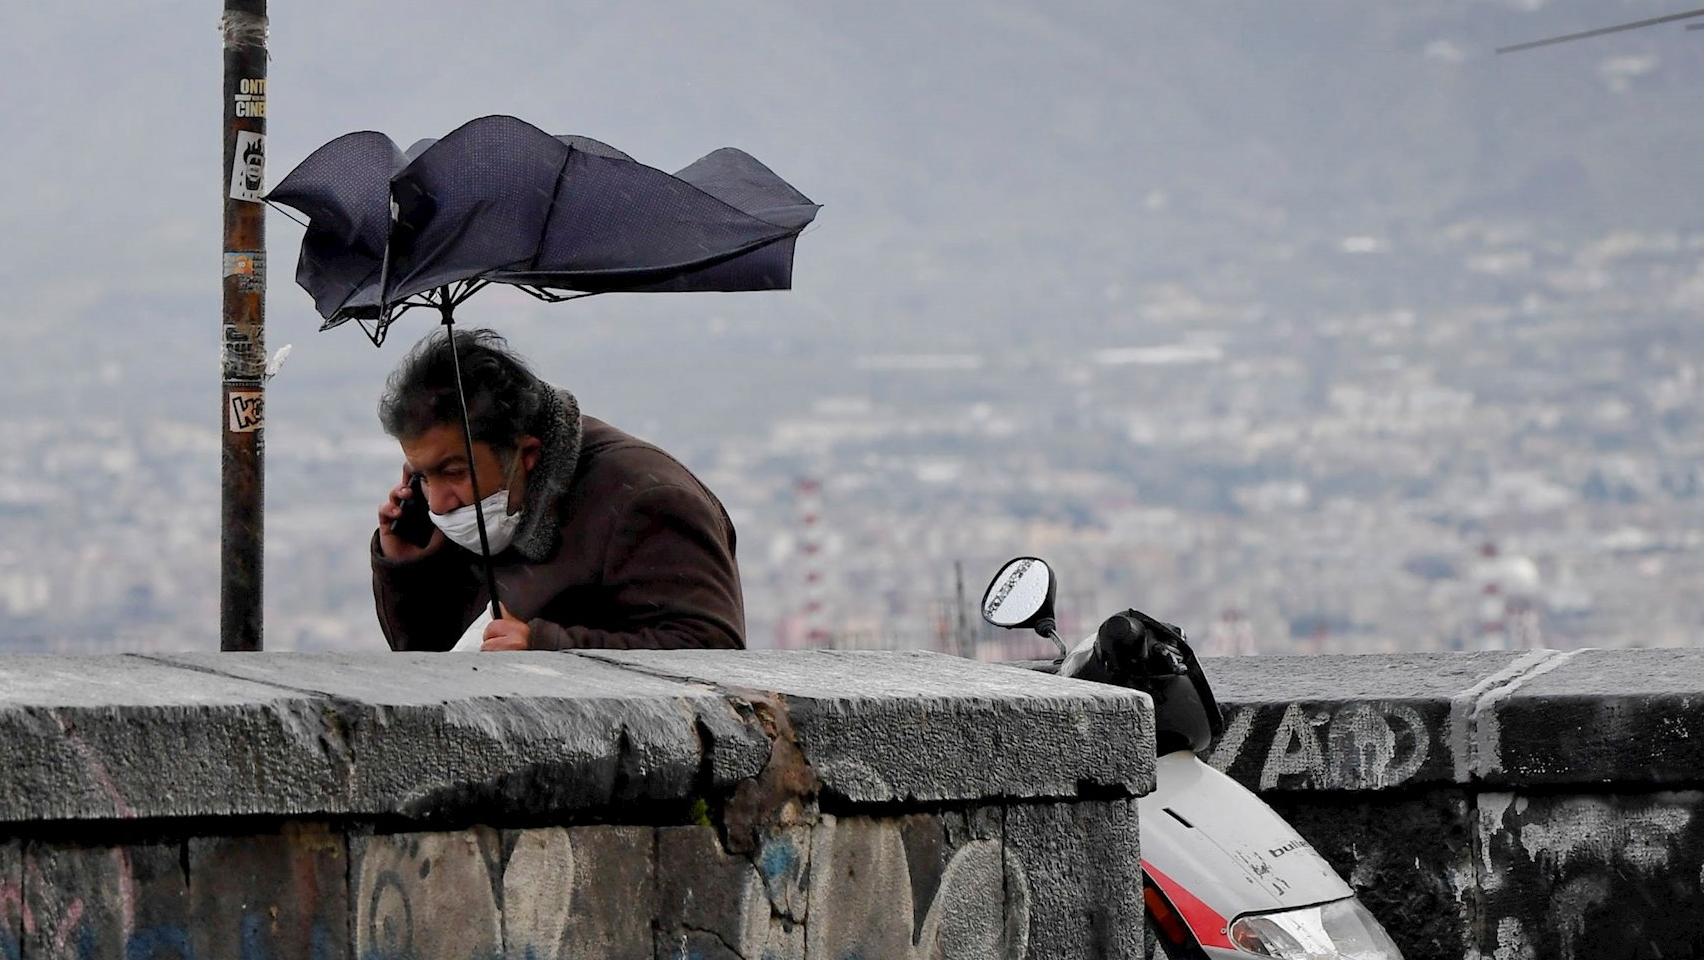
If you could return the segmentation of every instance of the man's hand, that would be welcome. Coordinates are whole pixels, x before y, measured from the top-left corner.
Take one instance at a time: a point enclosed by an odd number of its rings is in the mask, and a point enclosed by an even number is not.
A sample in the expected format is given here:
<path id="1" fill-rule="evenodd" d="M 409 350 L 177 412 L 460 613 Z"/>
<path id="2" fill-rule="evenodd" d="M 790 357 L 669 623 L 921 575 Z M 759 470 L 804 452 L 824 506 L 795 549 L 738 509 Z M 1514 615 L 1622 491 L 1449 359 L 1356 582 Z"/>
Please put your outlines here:
<path id="1" fill-rule="evenodd" d="M 494 620 L 485 628 L 481 650 L 485 652 L 526 650 L 530 648 L 530 628 L 527 622 L 515 617 L 503 603 L 499 604 L 502 619 Z"/>
<path id="2" fill-rule="evenodd" d="M 386 559 L 404 563 L 419 559 L 442 547 L 446 539 L 441 531 L 434 529 L 431 539 L 426 547 L 417 547 L 392 533 L 390 525 L 402 515 L 403 504 L 415 495 L 410 483 L 411 475 L 405 466 L 400 484 L 390 490 L 386 502 L 378 508 L 378 529 L 380 552 Z"/>

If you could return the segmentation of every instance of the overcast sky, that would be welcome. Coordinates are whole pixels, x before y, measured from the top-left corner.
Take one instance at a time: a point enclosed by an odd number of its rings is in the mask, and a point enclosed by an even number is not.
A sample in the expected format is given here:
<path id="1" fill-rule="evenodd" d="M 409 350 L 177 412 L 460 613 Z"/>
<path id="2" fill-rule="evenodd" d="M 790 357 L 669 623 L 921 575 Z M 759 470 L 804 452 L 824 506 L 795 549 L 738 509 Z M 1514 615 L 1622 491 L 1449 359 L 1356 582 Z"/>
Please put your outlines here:
<path id="1" fill-rule="evenodd" d="M 317 0 L 276 5 L 271 29 L 270 182 L 324 140 L 353 129 L 380 128 L 404 144 L 488 112 L 512 113 L 553 131 L 586 133 L 671 170 L 724 143 L 751 151 L 826 205 L 820 232 L 803 247 L 802 280 L 900 239 L 934 248 L 987 228 L 1015 198 L 1090 220 L 1160 189 L 1177 169 L 1242 171 L 1231 193 L 1318 176 L 1324 166 L 1357 171 L 1344 182 L 1348 207 L 1383 189 L 1414 193 L 1453 167 L 1474 173 L 1490 160 L 1518 167 L 1545 155 L 1604 150 L 1606 136 L 1628 136 L 1617 114 L 1675 127 L 1661 138 L 1627 142 L 1625 176 L 1651 216 L 1652 195 L 1670 196 L 1699 223 L 1700 35 L 1674 25 L 1495 60 L 1490 46 L 1671 11 L 1661 2 L 1516 2 L 1223 4 L 1057 3 L 594 2 L 390 3 Z M 8 320 L 56 325 L 110 290 L 216 296 L 220 69 L 217 4 L 171 0 L 69 2 L 9 4 L 0 38 L 0 166 Z M 1413 130 L 1463 129 L 1419 175 L 1380 169 Z M 304 323 L 307 300 L 275 281 L 271 309 L 281 328 Z M 274 279 L 285 281 L 298 232 L 273 214 Z M 1345 144 L 1367 143 L 1371 160 L 1359 166 Z M 1590 96 L 1620 87 L 1621 102 Z"/>

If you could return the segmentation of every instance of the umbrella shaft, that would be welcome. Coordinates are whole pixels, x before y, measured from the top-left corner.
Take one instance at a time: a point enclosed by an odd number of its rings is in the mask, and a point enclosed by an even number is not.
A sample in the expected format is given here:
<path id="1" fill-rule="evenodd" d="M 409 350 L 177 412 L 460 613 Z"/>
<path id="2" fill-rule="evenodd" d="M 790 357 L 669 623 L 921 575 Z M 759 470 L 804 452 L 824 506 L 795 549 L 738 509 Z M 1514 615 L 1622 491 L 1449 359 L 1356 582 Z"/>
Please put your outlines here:
<path id="1" fill-rule="evenodd" d="M 441 311 L 451 352 L 467 457 L 485 578 L 491 603 L 491 614 L 494 621 L 502 618 L 482 504 L 482 493 L 477 476 L 470 419 L 462 378 L 459 356 L 454 335 L 453 304 L 447 288 L 442 291 Z"/>

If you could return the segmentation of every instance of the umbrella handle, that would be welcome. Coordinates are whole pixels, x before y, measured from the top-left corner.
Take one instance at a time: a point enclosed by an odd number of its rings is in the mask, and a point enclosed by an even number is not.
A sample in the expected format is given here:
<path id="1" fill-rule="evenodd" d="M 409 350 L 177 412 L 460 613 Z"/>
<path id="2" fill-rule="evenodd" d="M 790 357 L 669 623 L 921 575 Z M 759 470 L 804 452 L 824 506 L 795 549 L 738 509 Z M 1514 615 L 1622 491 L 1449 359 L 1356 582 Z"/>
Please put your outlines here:
<path id="1" fill-rule="evenodd" d="M 453 302 L 446 287 L 439 305 L 451 352 L 464 435 L 466 455 L 468 462 L 485 578 L 491 603 L 491 613 L 493 621 L 502 619 L 499 597 L 492 562 L 475 464 L 470 421 L 463 385 L 459 357 L 454 337 Z"/>

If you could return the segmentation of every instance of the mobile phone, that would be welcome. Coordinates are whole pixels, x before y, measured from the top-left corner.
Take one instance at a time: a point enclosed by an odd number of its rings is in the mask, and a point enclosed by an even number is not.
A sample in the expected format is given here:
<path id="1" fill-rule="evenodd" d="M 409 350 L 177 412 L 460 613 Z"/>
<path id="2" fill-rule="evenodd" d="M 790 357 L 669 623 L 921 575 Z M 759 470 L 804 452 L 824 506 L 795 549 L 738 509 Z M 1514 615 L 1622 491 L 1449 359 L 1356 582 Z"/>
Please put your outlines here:
<path id="1" fill-rule="evenodd" d="M 422 474 L 414 473 L 409 481 L 412 495 L 401 503 L 402 514 L 391 525 L 391 532 L 413 546 L 424 548 L 430 543 L 435 528 L 429 517 L 429 510 L 423 486 L 424 478 Z"/>

